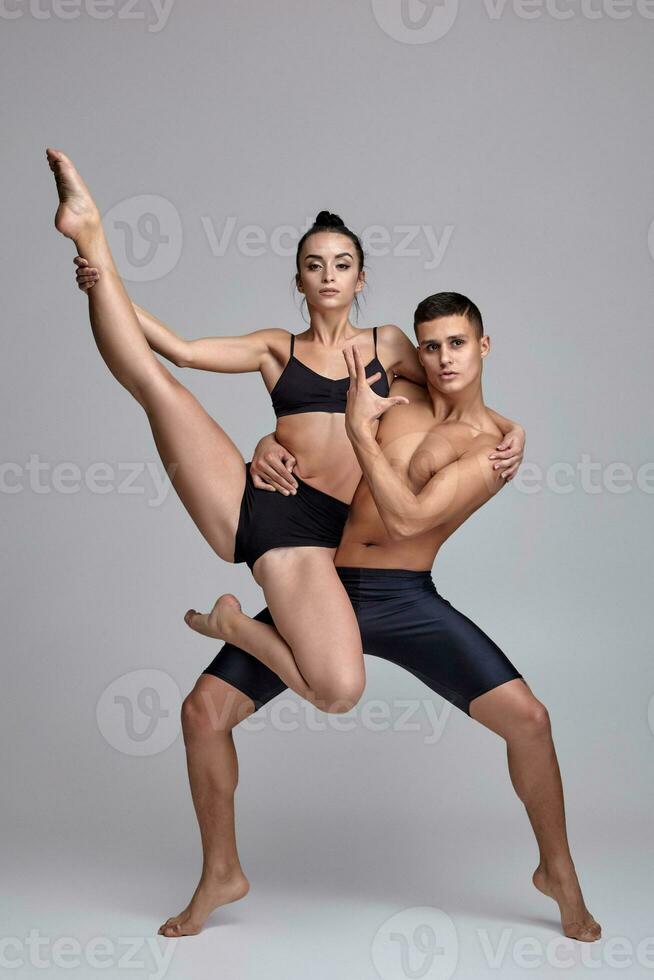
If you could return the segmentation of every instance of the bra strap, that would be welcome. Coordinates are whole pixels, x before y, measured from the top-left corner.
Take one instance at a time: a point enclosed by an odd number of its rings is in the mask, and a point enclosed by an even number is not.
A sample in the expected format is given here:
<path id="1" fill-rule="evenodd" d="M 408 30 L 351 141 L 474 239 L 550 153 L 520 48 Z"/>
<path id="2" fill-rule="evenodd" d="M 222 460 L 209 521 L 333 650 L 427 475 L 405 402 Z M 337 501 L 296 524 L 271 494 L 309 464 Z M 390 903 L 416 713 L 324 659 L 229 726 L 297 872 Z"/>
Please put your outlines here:
<path id="1" fill-rule="evenodd" d="M 373 329 L 374 349 L 374 354 L 376 358 L 377 356 L 377 328 L 376 325 Z"/>
<path id="2" fill-rule="evenodd" d="M 290 355 L 290 357 L 293 357 L 294 351 L 295 339 L 295 335 L 291 334 Z"/>

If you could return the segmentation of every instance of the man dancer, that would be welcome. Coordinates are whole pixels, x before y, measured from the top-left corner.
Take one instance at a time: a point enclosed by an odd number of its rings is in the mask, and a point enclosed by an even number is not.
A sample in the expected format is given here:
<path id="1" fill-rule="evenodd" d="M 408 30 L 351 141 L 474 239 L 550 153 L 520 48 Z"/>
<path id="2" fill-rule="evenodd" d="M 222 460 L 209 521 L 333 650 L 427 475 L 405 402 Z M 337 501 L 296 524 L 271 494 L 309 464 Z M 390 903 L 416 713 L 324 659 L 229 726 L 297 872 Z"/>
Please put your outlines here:
<path id="1" fill-rule="evenodd" d="M 602 929 L 586 908 L 568 845 L 561 780 L 546 707 L 532 693 L 524 678 L 492 640 L 437 593 L 429 573 L 440 546 L 473 512 L 490 499 L 505 482 L 487 459 L 500 434 L 482 400 L 482 364 L 491 347 L 478 309 L 468 298 L 455 293 L 439 293 L 420 302 L 414 317 L 419 357 L 428 379 L 427 391 L 405 380 L 396 378 L 391 393 L 409 400 L 386 411 L 375 438 L 372 423 L 388 405 L 371 390 L 358 350 L 344 352 L 351 380 L 346 417 L 347 430 L 364 474 L 353 500 L 335 562 L 356 611 L 365 651 L 404 666 L 439 694 L 506 740 L 510 780 L 526 809 L 539 846 L 540 862 L 531 879 L 536 887 L 558 903 L 564 935 L 586 942 L 600 939 Z M 250 888 L 237 857 L 233 800 L 239 772 L 231 730 L 238 722 L 285 689 L 283 682 L 262 662 L 271 645 L 285 642 L 275 629 L 267 609 L 252 619 L 243 614 L 234 597 L 221 597 L 210 614 L 186 614 L 191 628 L 228 640 L 183 703 L 182 719 L 191 787 L 202 836 L 204 861 L 201 880 L 187 909 L 161 926 L 159 933 L 172 937 L 198 933 L 211 910 L 245 895 Z"/>

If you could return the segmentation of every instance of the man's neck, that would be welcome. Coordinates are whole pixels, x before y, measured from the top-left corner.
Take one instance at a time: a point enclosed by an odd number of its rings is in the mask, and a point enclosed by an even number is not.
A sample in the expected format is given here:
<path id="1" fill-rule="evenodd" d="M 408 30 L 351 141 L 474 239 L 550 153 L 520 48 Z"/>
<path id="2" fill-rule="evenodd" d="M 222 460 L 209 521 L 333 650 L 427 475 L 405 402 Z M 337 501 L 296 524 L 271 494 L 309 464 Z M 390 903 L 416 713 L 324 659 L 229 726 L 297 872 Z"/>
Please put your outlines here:
<path id="1" fill-rule="evenodd" d="M 432 405 L 432 410 L 437 424 L 453 422 L 459 422 L 466 423 L 476 428 L 483 429 L 488 425 L 488 415 L 480 383 L 475 383 L 452 395 L 442 393 L 434 388 L 428 380 L 427 389 Z"/>

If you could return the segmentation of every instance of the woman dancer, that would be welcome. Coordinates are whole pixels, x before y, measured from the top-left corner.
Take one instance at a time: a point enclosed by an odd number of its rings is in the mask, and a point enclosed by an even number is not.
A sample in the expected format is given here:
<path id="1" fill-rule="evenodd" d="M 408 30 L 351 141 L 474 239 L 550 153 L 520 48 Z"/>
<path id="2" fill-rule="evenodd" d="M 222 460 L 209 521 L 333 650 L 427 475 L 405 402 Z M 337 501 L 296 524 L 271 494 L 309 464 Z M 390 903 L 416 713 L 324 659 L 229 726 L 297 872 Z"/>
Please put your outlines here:
<path id="1" fill-rule="evenodd" d="M 54 221 L 59 232 L 72 239 L 95 277 L 88 291 L 91 326 L 99 351 L 115 377 L 146 411 L 160 457 L 184 506 L 213 550 L 226 561 L 245 561 L 262 588 L 274 619 L 290 650 L 279 659 L 265 661 L 293 691 L 327 711 L 349 710 L 358 700 L 366 683 L 361 643 L 352 607 L 332 563 L 360 471 L 344 429 L 345 398 L 350 379 L 342 377 L 342 349 L 355 341 L 371 354 L 365 371 L 378 395 L 385 400 L 393 373 L 420 378 L 415 350 L 402 330 L 393 325 L 360 331 L 349 322 L 350 307 L 365 283 L 363 254 L 357 236 L 325 211 L 298 244 L 296 285 L 306 298 L 311 320 L 309 330 L 297 339 L 282 329 L 261 330 L 244 336 L 184 341 L 142 310 L 141 324 L 119 277 L 102 228 L 99 211 L 73 164 L 62 152 L 48 148 L 47 157 L 55 176 L 60 203 Z M 155 350 L 176 364 L 226 372 L 260 371 L 278 416 L 277 437 L 295 456 L 296 489 L 286 498 L 257 489 L 238 448 L 191 394 L 154 355 Z M 185 619 L 192 628 L 212 636 L 228 632 L 223 623 L 241 610 L 235 597 L 223 596 L 206 618 L 190 611 Z M 498 416 L 504 434 L 514 426 Z M 508 451 L 508 464 L 517 453 Z"/>

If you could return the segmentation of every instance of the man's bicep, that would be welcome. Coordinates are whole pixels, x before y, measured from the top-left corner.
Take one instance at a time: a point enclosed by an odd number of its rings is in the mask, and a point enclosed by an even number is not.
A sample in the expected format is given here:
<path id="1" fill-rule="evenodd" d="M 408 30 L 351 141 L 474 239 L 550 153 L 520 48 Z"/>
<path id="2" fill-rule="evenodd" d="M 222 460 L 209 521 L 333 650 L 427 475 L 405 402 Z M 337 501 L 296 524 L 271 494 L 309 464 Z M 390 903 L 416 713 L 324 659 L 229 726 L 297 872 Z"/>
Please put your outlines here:
<path id="1" fill-rule="evenodd" d="M 471 509 L 475 509 L 490 499 L 505 482 L 493 468 L 493 461 L 487 458 L 492 449 L 489 443 L 463 454 L 459 459 L 444 467 L 430 479 L 418 496 L 422 522 L 428 522 L 424 530 L 446 523 Z"/>

